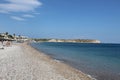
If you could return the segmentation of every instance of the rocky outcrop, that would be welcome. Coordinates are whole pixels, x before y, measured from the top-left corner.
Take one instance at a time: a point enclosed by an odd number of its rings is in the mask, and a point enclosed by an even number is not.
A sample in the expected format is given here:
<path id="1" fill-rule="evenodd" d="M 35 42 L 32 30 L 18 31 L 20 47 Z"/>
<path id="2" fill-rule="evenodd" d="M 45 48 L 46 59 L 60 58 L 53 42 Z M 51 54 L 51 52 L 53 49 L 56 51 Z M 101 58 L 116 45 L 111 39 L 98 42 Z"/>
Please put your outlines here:
<path id="1" fill-rule="evenodd" d="M 100 41 L 98 40 L 86 39 L 51 39 L 47 41 L 50 42 L 67 42 L 80 43 L 100 43 Z"/>

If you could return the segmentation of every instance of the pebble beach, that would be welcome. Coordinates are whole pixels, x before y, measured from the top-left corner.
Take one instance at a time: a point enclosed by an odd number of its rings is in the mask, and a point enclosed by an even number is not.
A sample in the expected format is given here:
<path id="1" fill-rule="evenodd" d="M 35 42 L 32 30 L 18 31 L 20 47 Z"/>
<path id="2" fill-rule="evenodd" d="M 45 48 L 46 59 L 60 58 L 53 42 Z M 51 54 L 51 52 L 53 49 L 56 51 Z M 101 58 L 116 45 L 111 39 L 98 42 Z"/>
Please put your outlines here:
<path id="1" fill-rule="evenodd" d="M 38 51 L 30 46 L 26 43 L 21 43 L 19 44 L 15 44 L 9 47 L 4 47 L 4 49 L 0 49 L 0 80 L 94 80 L 91 77 L 86 74 L 71 67 L 65 64 L 58 61 L 56 61 L 51 58 L 43 53 Z"/>

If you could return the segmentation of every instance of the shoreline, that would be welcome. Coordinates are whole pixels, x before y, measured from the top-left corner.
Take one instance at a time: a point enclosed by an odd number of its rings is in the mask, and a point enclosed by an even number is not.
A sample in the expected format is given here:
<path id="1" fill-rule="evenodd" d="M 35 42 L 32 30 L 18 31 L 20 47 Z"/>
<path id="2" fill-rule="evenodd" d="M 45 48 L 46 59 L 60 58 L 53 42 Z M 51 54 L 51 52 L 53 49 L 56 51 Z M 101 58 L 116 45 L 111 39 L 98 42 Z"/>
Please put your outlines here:
<path id="1" fill-rule="evenodd" d="M 73 68 L 70 66 L 64 63 L 57 61 L 53 59 L 49 56 L 37 50 L 31 46 L 27 43 L 14 43 L 13 45 L 9 47 L 5 47 L 5 49 L 1 50 L 0 51 L 0 79 L 3 80 L 96 80 L 89 76 L 89 75 L 83 73 L 83 72 L 76 70 L 78 69 Z"/>
<path id="2" fill-rule="evenodd" d="M 40 55 L 44 55 L 46 59 L 49 61 L 50 64 L 54 66 L 58 73 L 59 72 L 59 74 L 63 75 L 65 78 L 67 78 L 68 80 L 76 80 L 76 77 L 74 77 L 75 78 L 69 79 L 71 76 L 77 76 L 79 78 L 83 80 L 97 80 L 91 76 L 91 75 L 83 73 L 83 72 L 77 69 L 73 68 L 73 67 L 59 60 L 57 60 L 53 58 L 50 55 L 48 55 L 41 51 L 38 50 L 30 45 L 30 44 L 26 44 L 28 47 L 32 48 L 32 50 L 34 50 L 37 51 Z M 63 68 L 60 68 L 60 66 L 63 66 Z M 77 80 L 79 80 L 79 79 L 77 79 Z M 66 71 L 66 70 L 68 70 Z M 67 72 L 67 71 L 69 71 Z M 70 74 L 70 73 L 72 73 Z"/>

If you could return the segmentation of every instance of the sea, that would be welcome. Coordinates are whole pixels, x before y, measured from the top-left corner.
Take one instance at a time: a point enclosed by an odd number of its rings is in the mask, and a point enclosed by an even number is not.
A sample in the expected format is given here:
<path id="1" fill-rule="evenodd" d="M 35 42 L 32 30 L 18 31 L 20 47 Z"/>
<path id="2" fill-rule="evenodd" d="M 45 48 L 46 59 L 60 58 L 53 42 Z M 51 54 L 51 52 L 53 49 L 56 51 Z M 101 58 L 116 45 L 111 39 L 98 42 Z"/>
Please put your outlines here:
<path id="1" fill-rule="evenodd" d="M 72 67 L 85 73 L 92 76 L 92 77 L 97 79 L 98 80 L 120 80 L 120 44 L 112 44 L 102 43 L 98 44 L 92 43 L 62 43 L 48 42 L 45 42 L 41 43 L 31 43 L 31 46 L 47 55 L 51 56 L 54 60 L 57 60 L 69 65 Z"/>

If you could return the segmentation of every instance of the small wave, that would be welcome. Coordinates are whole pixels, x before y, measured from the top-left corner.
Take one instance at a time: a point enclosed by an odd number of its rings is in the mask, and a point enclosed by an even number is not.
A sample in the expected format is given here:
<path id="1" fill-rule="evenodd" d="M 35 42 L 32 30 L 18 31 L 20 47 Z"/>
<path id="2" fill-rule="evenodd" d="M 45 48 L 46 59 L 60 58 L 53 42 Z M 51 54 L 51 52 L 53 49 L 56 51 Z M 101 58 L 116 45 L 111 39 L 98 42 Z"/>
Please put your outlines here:
<path id="1" fill-rule="evenodd" d="M 84 73 L 84 74 L 88 75 L 87 76 L 93 80 L 98 80 L 92 76 L 88 74 Z M 82 72 L 79 70 L 77 70 L 78 72 L 82 73 L 84 72 Z"/>
<path id="2" fill-rule="evenodd" d="M 54 59 L 54 61 L 59 63 L 63 61 L 57 60 L 59 59 Z"/>
<path id="3" fill-rule="evenodd" d="M 93 80 L 97 80 L 97 79 L 92 77 L 91 75 L 87 74 L 87 76 L 91 78 Z"/>

